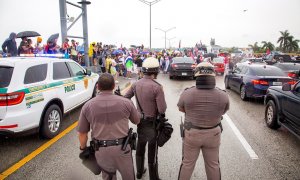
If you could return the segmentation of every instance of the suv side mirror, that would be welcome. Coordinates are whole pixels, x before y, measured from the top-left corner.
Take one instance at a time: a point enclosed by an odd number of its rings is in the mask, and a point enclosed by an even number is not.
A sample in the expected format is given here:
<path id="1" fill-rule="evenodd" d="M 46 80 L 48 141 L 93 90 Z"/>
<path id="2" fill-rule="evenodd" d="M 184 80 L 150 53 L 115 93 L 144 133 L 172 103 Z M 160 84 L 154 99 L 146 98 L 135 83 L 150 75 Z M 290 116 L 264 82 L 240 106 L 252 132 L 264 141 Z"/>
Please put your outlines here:
<path id="1" fill-rule="evenodd" d="M 89 76 L 91 75 L 91 70 L 87 69 L 86 68 L 86 73 L 85 74 Z"/>
<path id="2" fill-rule="evenodd" d="M 285 83 L 284 85 L 283 83 L 282 90 L 285 91 L 291 91 L 292 87 L 291 89 L 291 84 Z"/>

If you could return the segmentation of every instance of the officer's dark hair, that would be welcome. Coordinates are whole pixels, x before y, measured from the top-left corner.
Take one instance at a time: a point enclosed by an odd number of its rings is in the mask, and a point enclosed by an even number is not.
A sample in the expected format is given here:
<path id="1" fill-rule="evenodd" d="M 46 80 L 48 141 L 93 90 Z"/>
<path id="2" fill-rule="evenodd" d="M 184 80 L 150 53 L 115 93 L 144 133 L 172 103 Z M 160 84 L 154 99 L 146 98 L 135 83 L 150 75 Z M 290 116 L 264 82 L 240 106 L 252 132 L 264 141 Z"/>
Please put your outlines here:
<path id="1" fill-rule="evenodd" d="M 109 90 L 113 90 L 115 86 L 115 83 L 114 78 L 111 74 L 107 73 L 103 73 L 102 76 L 101 74 L 98 80 L 98 89 L 101 91 Z"/>
<path id="2" fill-rule="evenodd" d="M 216 85 L 216 81 L 214 76 L 204 75 L 197 77 L 196 80 L 196 88 L 199 89 L 214 89 Z"/>

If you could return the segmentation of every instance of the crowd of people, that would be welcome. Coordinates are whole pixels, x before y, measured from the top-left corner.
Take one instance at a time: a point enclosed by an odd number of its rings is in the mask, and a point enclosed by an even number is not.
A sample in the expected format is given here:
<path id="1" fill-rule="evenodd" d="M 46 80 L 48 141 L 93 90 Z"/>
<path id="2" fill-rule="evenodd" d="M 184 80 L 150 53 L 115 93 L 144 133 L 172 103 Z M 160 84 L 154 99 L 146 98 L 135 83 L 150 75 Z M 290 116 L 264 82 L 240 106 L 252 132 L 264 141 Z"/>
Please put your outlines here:
<path id="1" fill-rule="evenodd" d="M 161 71 L 167 73 L 174 57 L 191 57 L 195 60 L 195 64 L 198 64 L 204 60 L 204 53 L 197 43 L 193 48 L 170 50 L 151 50 L 144 48 L 144 45 L 138 46 L 132 46 L 128 48 L 121 46 L 119 48 L 113 45 L 106 45 L 101 42 L 92 42 L 89 46 L 88 53 L 90 65 L 96 67 L 96 72 L 106 72 L 110 73 L 115 77 L 116 83 L 119 76 L 123 76 L 124 78 L 131 79 L 133 71 L 139 75 L 141 75 L 140 71 L 144 59 L 148 57 L 154 57 L 159 60 Z M 73 39 L 70 41 L 67 37 L 60 47 L 57 43 L 58 37 L 50 38 L 44 44 L 42 37 L 37 37 L 35 41 L 31 38 L 23 37 L 18 47 L 16 41 L 17 36 L 16 33 L 12 32 L 7 40 L 2 44 L 3 56 L 19 56 L 23 54 L 55 54 L 59 53 L 64 55 L 65 58 L 69 58 L 84 66 L 85 66 L 84 55 L 84 47 Z"/>

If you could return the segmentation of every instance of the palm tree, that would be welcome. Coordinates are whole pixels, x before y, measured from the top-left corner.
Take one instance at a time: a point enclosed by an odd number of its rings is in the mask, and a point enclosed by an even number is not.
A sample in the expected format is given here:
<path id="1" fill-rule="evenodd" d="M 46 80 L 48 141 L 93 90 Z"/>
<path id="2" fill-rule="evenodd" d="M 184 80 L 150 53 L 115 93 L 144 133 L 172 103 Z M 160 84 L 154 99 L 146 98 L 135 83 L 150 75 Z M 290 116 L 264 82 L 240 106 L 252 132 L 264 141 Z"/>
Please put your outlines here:
<path id="1" fill-rule="evenodd" d="M 300 41 L 296 39 L 295 40 L 293 36 L 289 36 L 288 38 L 287 45 L 286 47 L 289 52 L 296 51 L 298 51 L 299 47 L 299 44 L 298 44 Z"/>
<path id="2" fill-rule="evenodd" d="M 262 45 L 263 43 L 262 48 L 262 49 L 266 49 L 264 50 L 270 49 L 268 50 L 272 51 L 276 48 L 275 47 L 271 42 L 262 41 Z"/>
<path id="3" fill-rule="evenodd" d="M 284 30 L 286 31 L 280 31 L 281 35 L 278 40 L 277 43 L 281 44 L 280 45 L 279 47 L 284 51 L 282 52 L 286 52 L 287 48 L 288 39 L 290 36 L 290 32 L 289 34 L 288 30 Z"/>
<path id="4" fill-rule="evenodd" d="M 253 45 L 249 44 L 248 46 L 252 48 L 254 52 L 258 52 L 260 49 L 259 45 L 258 47 L 258 42 L 255 42 Z"/>

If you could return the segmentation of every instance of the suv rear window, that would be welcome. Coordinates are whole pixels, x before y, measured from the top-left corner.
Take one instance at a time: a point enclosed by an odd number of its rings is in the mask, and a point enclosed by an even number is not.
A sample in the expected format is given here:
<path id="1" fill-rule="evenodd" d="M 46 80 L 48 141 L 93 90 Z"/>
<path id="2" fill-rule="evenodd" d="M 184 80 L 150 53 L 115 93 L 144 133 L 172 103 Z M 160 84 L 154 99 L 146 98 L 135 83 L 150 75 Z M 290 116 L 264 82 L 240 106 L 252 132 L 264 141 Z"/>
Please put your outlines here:
<path id="1" fill-rule="evenodd" d="M 27 69 L 25 74 L 24 83 L 24 84 L 28 84 L 44 81 L 46 79 L 47 73 L 47 64 L 41 64 L 39 65 L 33 66 Z"/>
<path id="2" fill-rule="evenodd" d="M 12 67 L 0 66 L 0 88 L 4 88 L 9 86 L 12 76 L 13 70 L 14 68 Z"/>
<path id="3" fill-rule="evenodd" d="M 266 67 L 268 68 L 261 67 L 257 67 L 255 68 L 251 68 L 253 72 L 254 75 L 259 76 L 286 76 L 286 75 L 281 69 L 277 68 L 273 67 L 275 68 L 270 68 Z"/>

